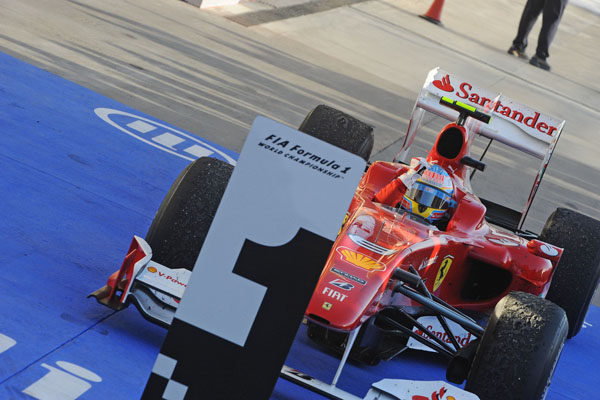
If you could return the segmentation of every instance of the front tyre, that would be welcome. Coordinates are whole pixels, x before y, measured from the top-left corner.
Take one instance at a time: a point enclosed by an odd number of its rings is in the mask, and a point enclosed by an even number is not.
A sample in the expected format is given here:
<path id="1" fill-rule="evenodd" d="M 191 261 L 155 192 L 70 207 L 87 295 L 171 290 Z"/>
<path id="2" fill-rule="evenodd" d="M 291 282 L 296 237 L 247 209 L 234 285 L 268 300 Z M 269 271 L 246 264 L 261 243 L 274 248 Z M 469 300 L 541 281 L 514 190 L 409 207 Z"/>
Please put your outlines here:
<path id="1" fill-rule="evenodd" d="M 173 184 L 163 200 L 146 235 L 146 239 L 153 252 L 152 259 L 157 262 L 173 269 L 178 268 L 184 268 L 192 270 L 207 234 L 230 177 L 233 171 L 233 166 L 223 161 L 208 157 L 202 157 L 189 164 L 180 174 Z"/>
<path id="2" fill-rule="evenodd" d="M 523 292 L 512 292 L 498 302 L 482 337 L 467 379 L 465 389 L 478 395 L 481 400 L 509 400 L 513 399 L 534 400 L 545 398 L 552 377 L 568 332 L 568 322 L 563 309 L 544 299 Z"/>

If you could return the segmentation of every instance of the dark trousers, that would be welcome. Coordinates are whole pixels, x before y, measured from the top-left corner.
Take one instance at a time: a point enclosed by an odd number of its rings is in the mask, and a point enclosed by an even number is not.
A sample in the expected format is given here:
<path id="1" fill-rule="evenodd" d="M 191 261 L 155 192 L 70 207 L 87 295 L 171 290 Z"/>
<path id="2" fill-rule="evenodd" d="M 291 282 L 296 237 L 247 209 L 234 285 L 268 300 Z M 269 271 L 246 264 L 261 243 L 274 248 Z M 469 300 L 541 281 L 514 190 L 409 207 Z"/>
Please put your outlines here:
<path id="1" fill-rule="evenodd" d="M 527 38 L 539 15 L 543 12 L 542 27 L 539 35 L 536 53 L 537 56 L 544 59 L 549 56 L 549 47 L 555 35 L 564 9 L 568 0 L 527 0 L 526 4 L 521 17 L 517 35 L 513 42 L 513 46 L 520 50 L 524 50 L 527 45 Z"/>

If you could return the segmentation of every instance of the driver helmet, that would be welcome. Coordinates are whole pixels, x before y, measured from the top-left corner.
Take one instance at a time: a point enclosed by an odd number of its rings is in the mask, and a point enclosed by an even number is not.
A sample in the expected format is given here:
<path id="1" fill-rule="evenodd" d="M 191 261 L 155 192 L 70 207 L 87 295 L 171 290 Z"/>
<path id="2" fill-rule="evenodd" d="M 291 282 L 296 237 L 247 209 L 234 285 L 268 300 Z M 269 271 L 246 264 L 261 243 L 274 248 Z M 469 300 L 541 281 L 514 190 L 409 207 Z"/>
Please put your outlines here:
<path id="1" fill-rule="evenodd" d="M 434 164 L 426 169 L 418 180 L 414 182 L 412 186 L 407 188 L 400 205 L 405 209 L 424 218 L 431 223 L 438 221 L 445 215 L 448 209 L 454 207 L 456 203 L 453 199 L 454 190 L 453 183 L 448 173 L 440 166 Z"/>

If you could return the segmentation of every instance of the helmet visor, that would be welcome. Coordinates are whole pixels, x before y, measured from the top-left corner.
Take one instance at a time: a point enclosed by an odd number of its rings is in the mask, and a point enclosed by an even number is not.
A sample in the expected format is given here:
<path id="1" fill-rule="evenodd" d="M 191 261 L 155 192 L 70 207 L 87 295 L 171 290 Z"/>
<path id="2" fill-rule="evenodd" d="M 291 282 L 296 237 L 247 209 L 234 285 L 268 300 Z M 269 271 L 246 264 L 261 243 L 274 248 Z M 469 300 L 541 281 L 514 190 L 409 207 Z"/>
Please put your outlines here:
<path id="1" fill-rule="evenodd" d="M 443 210 L 447 209 L 452 200 L 451 196 L 440 189 L 419 182 L 415 182 L 405 195 L 422 206 Z"/>

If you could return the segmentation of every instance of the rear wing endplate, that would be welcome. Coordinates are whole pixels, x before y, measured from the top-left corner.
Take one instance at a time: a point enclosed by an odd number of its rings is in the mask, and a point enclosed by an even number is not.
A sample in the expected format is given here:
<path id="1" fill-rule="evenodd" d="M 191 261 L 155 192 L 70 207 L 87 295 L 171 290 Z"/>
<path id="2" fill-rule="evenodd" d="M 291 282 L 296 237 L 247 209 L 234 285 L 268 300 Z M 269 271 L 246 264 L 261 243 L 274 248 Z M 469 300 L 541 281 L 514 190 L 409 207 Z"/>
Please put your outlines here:
<path id="1" fill-rule="evenodd" d="M 540 112 L 500 94 L 474 85 L 469 79 L 465 80 L 438 67 L 430 71 L 415 104 L 403 144 L 394 161 L 405 162 L 425 112 L 428 111 L 449 120 L 457 120 L 458 112 L 440 104 L 441 97 L 447 97 L 475 107 L 493 116 L 489 124 L 475 123 L 470 125 L 471 134 L 479 134 L 490 139 L 496 140 L 518 150 L 542 160 L 524 209 L 520 212 L 489 201 L 482 200 L 488 209 L 486 218 L 492 222 L 514 231 L 520 230 L 530 207 L 565 124 L 565 121 Z"/>

